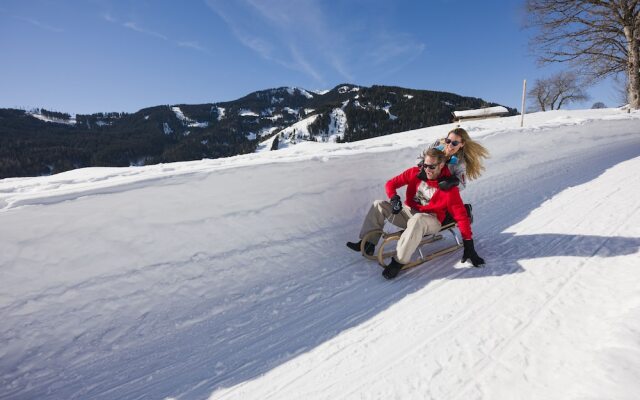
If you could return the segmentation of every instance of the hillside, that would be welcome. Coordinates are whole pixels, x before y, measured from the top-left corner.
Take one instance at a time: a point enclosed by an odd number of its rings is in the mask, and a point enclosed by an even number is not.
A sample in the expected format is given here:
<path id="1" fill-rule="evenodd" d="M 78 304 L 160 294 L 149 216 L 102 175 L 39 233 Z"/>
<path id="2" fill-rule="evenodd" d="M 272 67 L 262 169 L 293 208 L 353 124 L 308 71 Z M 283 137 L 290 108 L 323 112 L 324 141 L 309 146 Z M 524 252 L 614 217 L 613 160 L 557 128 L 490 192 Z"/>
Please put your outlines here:
<path id="1" fill-rule="evenodd" d="M 631 172 L 640 168 L 640 113 L 608 109 L 529 114 L 522 129 L 518 116 L 465 124 L 465 128 L 492 152 L 484 176 L 469 184 L 462 197 L 475 206 L 474 235 L 478 251 L 487 261 L 487 267 L 478 270 L 459 263 L 460 253 L 451 254 L 387 281 L 380 276 L 381 268 L 344 247 L 345 241 L 355 239 L 370 201 L 384 196 L 384 181 L 410 166 L 421 149 L 451 129 L 452 125 L 436 126 L 348 143 L 307 142 L 280 150 L 217 159 L 125 168 L 85 168 L 46 177 L 0 179 L 0 320 L 0 399 L 81 399 L 324 399 L 328 398 L 489 399 L 593 398 L 634 399 L 640 389 L 640 294 L 638 290 L 640 254 L 640 178 Z"/>
<path id="2" fill-rule="evenodd" d="M 305 141 L 332 142 L 349 142 L 450 122 L 451 111 L 495 105 L 481 99 L 461 96 L 450 93 L 382 86 L 364 87 L 344 84 L 324 93 L 316 93 L 297 88 L 279 88 L 255 92 L 237 100 L 217 103 L 164 105 L 142 109 L 135 113 L 99 113 L 88 115 L 75 115 L 38 109 L 31 111 L 11 109 L 0 109 L 0 179 L 8 177 L 49 175 L 77 168 L 96 166 L 137 166 L 180 161 L 221 158 L 264 150 L 263 141 L 273 137 L 267 150 L 274 150 Z M 280 146 L 271 145 L 277 134 Z M 295 127 L 304 124 L 301 131 Z"/>

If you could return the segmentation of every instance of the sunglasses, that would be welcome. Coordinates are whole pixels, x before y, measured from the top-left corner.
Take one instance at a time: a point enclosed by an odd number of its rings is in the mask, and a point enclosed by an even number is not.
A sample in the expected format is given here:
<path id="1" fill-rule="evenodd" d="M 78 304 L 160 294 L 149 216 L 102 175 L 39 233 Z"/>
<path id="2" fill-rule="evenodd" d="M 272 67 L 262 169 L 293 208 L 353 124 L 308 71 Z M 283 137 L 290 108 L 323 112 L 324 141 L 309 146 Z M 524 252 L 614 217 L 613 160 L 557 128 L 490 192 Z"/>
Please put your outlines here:
<path id="1" fill-rule="evenodd" d="M 430 169 L 431 170 L 435 170 L 438 166 L 438 164 L 423 164 L 423 167 L 426 168 Z"/>
<path id="2" fill-rule="evenodd" d="M 462 143 L 461 142 L 454 140 L 452 140 L 448 138 L 446 138 L 445 141 L 446 144 L 450 144 L 455 147 L 456 146 L 457 146 Z"/>

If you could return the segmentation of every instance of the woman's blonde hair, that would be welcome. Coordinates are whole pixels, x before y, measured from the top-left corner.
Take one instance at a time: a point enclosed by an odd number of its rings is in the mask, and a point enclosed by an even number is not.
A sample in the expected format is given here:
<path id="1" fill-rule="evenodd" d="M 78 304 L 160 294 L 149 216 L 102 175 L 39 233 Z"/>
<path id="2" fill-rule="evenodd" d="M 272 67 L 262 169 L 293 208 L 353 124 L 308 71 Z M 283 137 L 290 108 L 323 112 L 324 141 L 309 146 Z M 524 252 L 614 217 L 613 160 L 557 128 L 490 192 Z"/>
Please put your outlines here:
<path id="1" fill-rule="evenodd" d="M 463 159 L 466 164 L 466 171 L 467 175 L 470 180 L 477 179 L 485 169 L 483 163 L 483 159 L 489 157 L 489 151 L 479 143 L 472 140 L 466 130 L 462 128 L 455 128 L 449 132 L 447 136 L 452 133 L 461 137 L 464 144 L 456 153 L 459 158 L 462 154 Z"/>

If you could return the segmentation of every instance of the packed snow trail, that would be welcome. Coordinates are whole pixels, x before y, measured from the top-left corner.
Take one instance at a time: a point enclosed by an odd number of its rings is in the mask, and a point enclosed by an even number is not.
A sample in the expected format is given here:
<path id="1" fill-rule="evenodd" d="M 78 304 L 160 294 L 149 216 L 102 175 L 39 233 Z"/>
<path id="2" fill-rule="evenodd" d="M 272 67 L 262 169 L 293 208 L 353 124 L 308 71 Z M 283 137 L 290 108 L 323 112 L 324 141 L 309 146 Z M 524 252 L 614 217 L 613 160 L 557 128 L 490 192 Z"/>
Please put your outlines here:
<path id="1" fill-rule="evenodd" d="M 616 399 L 638 392 L 638 346 L 627 337 L 638 325 L 638 251 L 640 241 L 638 205 L 639 180 L 628 172 L 638 170 L 640 120 L 635 116 L 599 117 L 588 121 L 564 117 L 525 129 L 508 128 L 508 119 L 478 123 L 469 129 L 492 153 L 486 173 L 463 192 L 463 199 L 474 204 L 476 248 L 489 264 L 484 269 L 469 269 L 458 264 L 460 253 L 452 254 L 401 275 L 395 282 L 382 280 L 379 267 L 345 248 L 344 242 L 355 239 L 367 207 L 373 199 L 384 197 L 384 180 L 409 167 L 422 147 L 448 131 L 447 126 L 374 139 L 347 155 L 323 146 L 325 153 L 290 162 L 252 163 L 208 172 L 198 163 L 189 164 L 181 174 L 92 188 L 93 181 L 58 198 L 45 192 L 25 195 L 5 189 L 10 207 L 0 214 L 0 262 L 3 284 L 0 289 L 0 398 L 178 398 L 185 399 L 218 398 L 513 398 L 514 391 L 526 398 L 577 397 L 618 391 Z M 606 370 L 611 364 L 631 367 L 612 377 Z M 25 189 L 39 185 L 36 180 L 11 183 Z M 618 356 L 610 348 L 623 345 L 627 353 Z M 593 336 L 607 337 L 597 348 Z M 590 380 L 579 375 L 587 364 Z M 135 169 L 123 169 L 122 175 L 137 173 Z"/>
<path id="2" fill-rule="evenodd" d="M 446 257 L 436 268 L 426 265 L 408 273 L 405 279 L 420 280 L 426 287 L 361 325 L 255 381 L 231 390 L 218 392 L 213 398 L 447 398 L 515 398 L 570 398 L 574 390 L 584 396 L 599 393 L 593 397 L 634 398 L 640 377 L 623 366 L 630 364 L 638 366 L 640 350 L 631 337 L 621 342 L 631 351 L 615 360 L 621 363 L 620 379 L 628 386 L 618 390 L 620 381 L 608 371 L 613 361 L 600 365 L 589 360 L 600 355 L 591 349 L 617 345 L 619 340 L 614 334 L 611 342 L 602 343 L 601 336 L 609 337 L 609 326 L 597 320 L 602 312 L 612 312 L 601 304 L 607 294 L 616 293 L 603 304 L 623 306 L 619 318 L 612 318 L 625 336 L 639 328 L 638 319 L 627 320 L 626 309 L 633 315 L 640 313 L 640 296 L 637 291 L 640 238 L 640 214 L 635 199 L 640 190 L 640 179 L 628 173 L 640 169 L 640 158 L 618 166 L 615 173 L 598 180 L 598 184 L 572 196 L 563 192 L 563 201 L 544 205 L 553 210 L 528 222 L 527 216 L 547 199 L 565 188 L 596 179 L 601 172 L 620 161 L 639 155 L 640 144 L 636 133 L 617 145 L 615 135 L 588 150 L 586 145 L 570 141 L 577 154 L 559 153 L 559 142 L 568 141 L 575 129 L 555 129 L 553 140 L 543 133 L 527 137 L 528 145 L 548 154 L 530 153 L 521 159 L 500 160 L 510 168 L 497 168 L 495 162 L 500 151 L 487 140 L 494 157 L 484 178 L 474 183 L 474 229 L 481 255 L 490 261 L 485 269 L 458 269 L 459 254 Z M 502 357 L 523 336 L 539 343 L 528 352 L 526 343 L 517 348 L 518 358 L 505 364 Z M 570 303 L 569 313 L 556 313 L 555 302 Z M 584 365 L 593 367 L 595 376 L 585 383 Z M 544 317 L 547 324 L 533 334 L 528 331 Z M 584 267 L 589 279 L 573 282 Z M 508 229 L 520 220 L 525 232 Z M 492 379 L 477 379 L 492 369 Z M 612 130 L 607 126 L 593 126 L 599 132 Z M 558 340 L 554 340 L 559 327 L 564 328 Z M 499 275 L 500 279 L 475 279 Z M 525 229 L 530 225 L 536 227 L 531 233 Z M 495 137 L 502 143 L 510 139 Z M 526 368 L 534 359 L 538 364 Z M 573 294 L 576 285 L 582 290 Z"/>
<path id="3" fill-rule="evenodd" d="M 640 303 L 638 266 L 640 243 L 640 206 L 628 192 L 629 187 L 640 188 L 640 177 L 628 172 L 640 170 L 640 156 L 612 168 L 591 182 L 565 190 L 532 212 L 530 216 L 506 230 L 514 236 L 503 243 L 506 251 L 490 265 L 503 274 L 499 279 L 451 280 L 411 294 L 369 320 L 255 380 L 214 394 L 211 399 L 333 398 L 472 399 L 608 398 L 613 399 L 634 399 L 640 386 L 640 348 L 637 341 L 640 324 Z M 486 270 L 465 269 L 446 278 L 479 278 L 486 275 Z M 604 205 L 616 211 L 604 219 L 593 219 Z M 509 261 L 522 263 L 523 270 L 508 270 Z M 432 274 L 423 270 L 410 278 L 417 279 Z M 595 230 L 603 236 L 591 235 Z"/>

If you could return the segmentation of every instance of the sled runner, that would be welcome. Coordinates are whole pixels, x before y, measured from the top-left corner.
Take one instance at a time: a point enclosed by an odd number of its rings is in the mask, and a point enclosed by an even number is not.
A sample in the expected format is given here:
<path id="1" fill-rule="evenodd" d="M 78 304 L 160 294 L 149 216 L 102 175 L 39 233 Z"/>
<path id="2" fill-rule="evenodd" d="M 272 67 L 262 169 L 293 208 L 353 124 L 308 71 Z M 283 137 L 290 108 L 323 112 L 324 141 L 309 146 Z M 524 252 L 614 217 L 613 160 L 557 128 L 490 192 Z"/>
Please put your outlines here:
<path id="1" fill-rule="evenodd" d="M 458 225 L 454 222 L 442 226 L 438 234 L 432 234 L 424 236 L 417 249 L 419 254 L 419 258 L 404 265 L 402 270 L 404 270 L 415 267 L 435 258 L 455 251 L 463 247 L 462 242 L 453 229 Z M 403 231 L 388 233 L 381 230 L 374 230 L 367 233 L 363 238 L 361 244 L 361 252 L 363 256 L 371 260 L 377 260 L 381 267 L 385 268 L 389 262 L 390 258 L 396 255 L 396 250 L 385 252 L 385 248 L 394 241 L 398 241 Z M 435 242 L 443 239 L 442 232 L 448 231 L 457 243 L 450 246 L 432 253 L 424 255 L 422 247 L 427 244 Z M 381 244 L 376 248 L 376 252 L 372 255 L 367 255 L 364 248 L 369 238 L 377 235 L 381 235 Z"/>
<path id="2" fill-rule="evenodd" d="M 415 267 L 435 258 L 455 251 L 463 247 L 463 243 L 454 230 L 457 226 L 456 221 L 448 214 L 443 222 L 442 226 L 438 233 L 434 234 L 425 235 L 417 248 L 419 255 L 417 259 L 404 265 L 402 270 L 406 270 Z M 384 268 L 389 264 L 388 260 L 396 255 L 396 250 L 389 251 L 385 253 L 385 246 L 387 249 L 392 242 L 398 241 L 403 231 L 389 233 L 377 229 L 371 231 L 366 234 L 361 241 L 361 252 L 363 256 L 371 260 L 377 260 L 381 267 Z M 455 240 L 455 244 L 440 250 L 425 255 L 422 248 L 424 245 L 438 241 L 443 239 L 443 232 L 449 232 Z M 374 242 L 368 239 L 376 236 L 381 234 L 381 244 L 376 248 L 376 252 L 372 255 L 365 253 L 365 246 L 367 242 Z M 471 223 L 473 222 L 472 206 L 469 204 L 464 204 Z"/>

